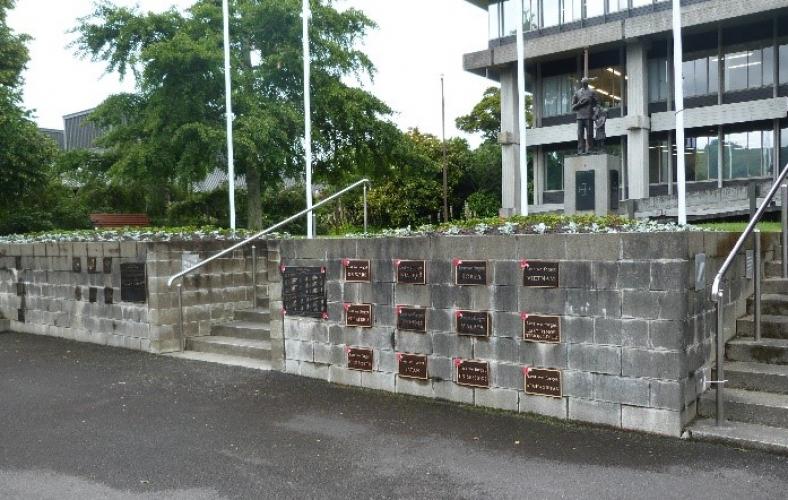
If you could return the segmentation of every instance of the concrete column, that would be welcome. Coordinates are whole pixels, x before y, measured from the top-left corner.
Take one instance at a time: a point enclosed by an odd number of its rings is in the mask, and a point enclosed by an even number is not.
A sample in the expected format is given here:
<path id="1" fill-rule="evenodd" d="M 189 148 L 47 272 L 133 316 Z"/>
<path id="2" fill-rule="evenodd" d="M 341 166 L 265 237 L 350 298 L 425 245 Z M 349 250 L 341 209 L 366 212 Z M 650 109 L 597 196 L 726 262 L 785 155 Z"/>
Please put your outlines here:
<path id="1" fill-rule="evenodd" d="M 534 167 L 535 177 L 534 181 L 535 191 L 535 205 L 542 205 L 544 202 L 544 195 L 546 172 L 546 167 L 544 159 L 544 154 L 542 145 L 532 149 L 534 157 Z"/>
<path id="2" fill-rule="evenodd" d="M 636 41 L 627 46 L 627 58 L 626 56 L 628 82 L 627 93 L 627 114 L 626 118 L 628 146 L 627 165 L 627 175 L 630 199 L 640 199 L 649 197 L 649 137 L 650 121 L 648 115 L 648 70 L 646 49 L 641 41 Z"/>
<path id="3" fill-rule="evenodd" d="M 501 131 L 499 139 L 502 149 L 502 206 L 500 212 L 501 216 L 509 216 L 519 213 L 519 186 L 520 182 L 519 169 L 519 128 L 518 113 L 520 108 L 519 101 L 516 67 L 513 65 L 506 69 L 502 69 L 500 73 L 501 89 Z"/>

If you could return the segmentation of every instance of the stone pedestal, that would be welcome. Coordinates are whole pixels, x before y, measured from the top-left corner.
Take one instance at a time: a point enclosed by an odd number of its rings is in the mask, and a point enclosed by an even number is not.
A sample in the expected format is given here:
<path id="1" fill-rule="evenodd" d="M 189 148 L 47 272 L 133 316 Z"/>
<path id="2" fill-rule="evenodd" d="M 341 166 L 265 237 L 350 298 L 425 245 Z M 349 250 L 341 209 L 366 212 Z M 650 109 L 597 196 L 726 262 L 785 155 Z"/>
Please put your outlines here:
<path id="1" fill-rule="evenodd" d="M 565 157 L 564 170 L 564 214 L 569 215 L 581 213 L 604 216 L 618 211 L 621 181 L 621 161 L 619 157 L 607 154 L 591 154 Z"/>

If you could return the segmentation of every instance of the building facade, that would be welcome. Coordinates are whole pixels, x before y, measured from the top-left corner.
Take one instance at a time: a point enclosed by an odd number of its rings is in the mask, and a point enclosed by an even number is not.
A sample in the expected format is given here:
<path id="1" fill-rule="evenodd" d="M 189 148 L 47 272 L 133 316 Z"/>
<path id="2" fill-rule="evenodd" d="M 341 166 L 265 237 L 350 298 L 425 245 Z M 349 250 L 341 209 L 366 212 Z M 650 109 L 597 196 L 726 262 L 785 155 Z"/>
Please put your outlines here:
<path id="1" fill-rule="evenodd" d="M 635 200 L 671 196 L 675 191 L 677 149 L 685 155 L 688 193 L 712 193 L 743 186 L 754 181 L 769 182 L 788 161 L 788 0 L 682 0 L 686 142 L 676 148 L 673 78 L 672 4 L 671 0 L 525 0 L 526 89 L 534 98 L 534 127 L 528 129 L 529 178 L 534 180 L 534 204 L 556 207 L 563 203 L 563 157 L 576 152 L 576 124 L 570 101 L 581 77 L 588 75 L 602 103 L 609 109 L 607 150 L 622 157 L 622 198 Z M 518 172 L 519 152 L 516 33 L 517 0 L 466 0 L 489 11 L 489 39 L 486 49 L 463 56 L 466 70 L 501 82 L 503 177 L 517 181 L 503 184 L 503 213 L 520 209 Z"/>

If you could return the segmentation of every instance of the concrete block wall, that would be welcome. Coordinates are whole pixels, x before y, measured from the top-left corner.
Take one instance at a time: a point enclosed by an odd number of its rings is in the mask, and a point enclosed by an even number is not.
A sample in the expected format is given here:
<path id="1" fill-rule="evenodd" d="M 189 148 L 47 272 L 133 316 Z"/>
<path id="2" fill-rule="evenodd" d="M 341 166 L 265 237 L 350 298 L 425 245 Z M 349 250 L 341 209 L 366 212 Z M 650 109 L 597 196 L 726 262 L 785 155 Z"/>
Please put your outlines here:
<path id="1" fill-rule="evenodd" d="M 651 234 L 472 236 L 353 240 L 269 241 L 269 261 L 288 266 L 326 266 L 329 319 L 321 320 L 281 315 L 281 301 L 272 306 L 272 330 L 280 332 L 286 372 L 343 384 L 554 417 L 677 436 L 687 422 L 695 416 L 695 400 L 705 387 L 713 354 L 714 307 L 709 294 L 711 279 L 736 239 L 721 233 L 663 233 Z M 561 316 L 562 341 L 558 345 L 522 341 L 522 312 Z M 521 259 L 560 261 L 560 289 L 538 289 L 522 287 Z M 525 395 L 523 367 L 560 369 L 563 380 L 563 398 Z M 474 338 L 457 335 L 454 324 L 457 310 L 489 311 L 493 320 L 490 338 Z M 490 362 L 490 388 L 470 388 L 457 384 L 453 358 Z M 488 260 L 489 286 L 455 286 L 452 260 Z M 744 278 L 744 258 L 738 258 L 726 294 L 730 319 L 740 312 L 752 284 Z M 397 352 L 428 355 L 429 381 L 419 381 L 397 377 Z M 427 286 L 395 284 L 395 261 L 399 259 L 427 260 Z M 396 329 L 396 305 L 422 306 L 428 309 L 427 334 Z M 373 303 L 373 328 L 345 327 L 344 308 L 345 303 Z M 342 259 L 370 259 L 373 283 L 346 283 L 342 277 Z M 347 346 L 373 348 L 374 368 L 371 373 L 347 369 Z M 695 255 L 706 254 L 705 286 L 695 290 Z M 268 275 L 273 282 L 282 273 L 271 265 Z"/>
<path id="2" fill-rule="evenodd" d="M 165 286 L 167 279 L 182 269 L 184 252 L 195 258 L 203 259 L 228 246 L 227 242 L 186 242 L 180 243 L 112 242 L 88 243 L 68 243 L 0 244 L 0 320 L 6 319 L 10 330 L 59 337 L 156 353 L 179 350 L 177 292 Z M 185 331 L 187 335 L 208 335 L 211 324 L 231 319 L 234 310 L 251 308 L 252 292 L 248 258 L 219 259 L 205 268 L 198 276 L 188 278 L 184 283 L 184 309 Z M 121 301 L 120 270 L 121 263 L 145 263 L 148 300 L 144 303 L 130 303 Z M 89 258 L 96 258 L 96 273 L 87 272 Z M 103 258 L 111 258 L 111 272 L 104 274 Z M 72 265 L 76 258 L 80 263 L 80 272 L 75 272 Z M 265 257 L 260 265 L 265 270 Z"/>

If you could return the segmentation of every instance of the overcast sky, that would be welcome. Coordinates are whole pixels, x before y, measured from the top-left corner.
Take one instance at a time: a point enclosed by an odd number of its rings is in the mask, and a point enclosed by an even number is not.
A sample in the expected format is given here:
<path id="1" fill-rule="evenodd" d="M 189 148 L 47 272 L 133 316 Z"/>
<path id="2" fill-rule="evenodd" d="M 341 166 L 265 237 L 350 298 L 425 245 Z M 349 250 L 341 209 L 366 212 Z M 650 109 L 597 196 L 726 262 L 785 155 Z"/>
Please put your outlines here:
<path id="1" fill-rule="evenodd" d="M 380 26 L 367 37 L 365 49 L 377 67 L 377 75 L 371 91 L 391 106 L 397 113 L 395 120 L 403 130 L 412 127 L 441 136 L 440 74 L 444 74 L 446 81 L 447 135 L 457 135 L 454 118 L 468 112 L 492 82 L 462 71 L 462 54 L 484 48 L 487 38 L 487 17 L 484 11 L 463 0 L 337 0 L 338 8 L 355 7 L 361 9 Z M 104 74 L 104 65 L 78 59 L 68 45 L 75 37 L 67 32 L 77 24 L 77 19 L 90 13 L 93 0 L 17 0 L 17 7 L 8 15 L 11 29 L 31 35 L 34 39 L 29 45 L 31 60 L 25 75 L 25 106 L 34 111 L 39 126 L 47 128 L 63 128 L 62 115 L 94 107 L 110 94 L 133 89 L 133 81 L 119 82 L 117 76 Z M 169 6 L 188 7 L 194 0 L 114 0 L 119 5 L 138 5 L 144 10 L 163 10 Z"/>

